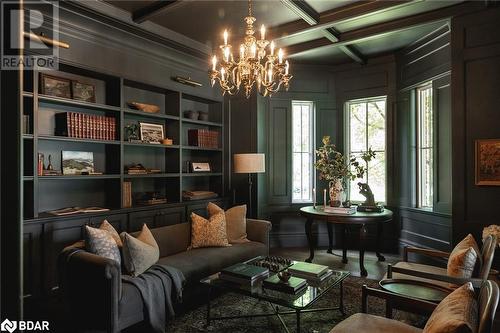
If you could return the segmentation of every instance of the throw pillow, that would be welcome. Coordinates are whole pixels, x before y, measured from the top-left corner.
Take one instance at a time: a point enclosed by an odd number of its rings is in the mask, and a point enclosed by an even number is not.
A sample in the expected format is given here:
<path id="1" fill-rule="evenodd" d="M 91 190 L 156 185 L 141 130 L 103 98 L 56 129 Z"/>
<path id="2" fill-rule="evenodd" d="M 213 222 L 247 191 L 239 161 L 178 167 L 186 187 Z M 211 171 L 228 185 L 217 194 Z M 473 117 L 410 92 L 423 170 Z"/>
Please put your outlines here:
<path id="1" fill-rule="evenodd" d="M 210 202 L 207 207 L 207 210 L 210 217 L 218 213 L 222 212 L 225 214 L 227 235 L 228 242 L 232 244 L 245 243 L 250 241 L 247 239 L 246 226 L 246 213 L 247 209 L 246 205 L 242 205 L 233 207 L 225 211 L 221 208 L 215 204 Z"/>
<path id="2" fill-rule="evenodd" d="M 116 242 L 108 231 L 101 229 L 85 226 L 86 233 L 86 237 L 85 246 L 87 251 L 100 256 L 116 261 L 120 266 L 121 259 L 120 252 Z"/>
<path id="3" fill-rule="evenodd" d="M 119 248 L 123 246 L 123 244 L 119 235 L 115 228 L 105 219 L 101 224 L 99 228 L 100 229 L 108 231 L 116 242 Z"/>
<path id="4" fill-rule="evenodd" d="M 191 227 L 191 244 L 190 249 L 194 248 L 209 247 L 217 247 L 230 246 L 227 239 L 226 222 L 224 213 L 220 212 L 210 217 L 208 220 L 194 213 L 191 214 L 191 218 L 192 222 Z"/>
<path id="5" fill-rule="evenodd" d="M 473 274 L 476 262 L 480 256 L 480 252 L 478 247 L 472 235 L 469 235 L 463 239 L 460 243 L 455 246 L 449 257 L 447 267 L 447 273 L 449 276 L 465 278 L 471 278 Z"/>
<path id="6" fill-rule="evenodd" d="M 458 288 L 451 293 L 440 302 L 431 315 L 424 328 L 422 333 L 472 333 L 477 331 L 478 325 L 478 308 L 477 303 L 474 297 L 474 290 L 472 284 L 469 282 Z"/>
<path id="7" fill-rule="evenodd" d="M 159 257 L 159 248 L 157 243 L 148 227 L 144 224 L 140 233 L 136 238 L 125 232 L 121 234 L 123 245 L 123 249 L 122 249 L 124 265 L 128 273 L 133 276 L 137 276 L 141 274 L 158 261 Z"/>

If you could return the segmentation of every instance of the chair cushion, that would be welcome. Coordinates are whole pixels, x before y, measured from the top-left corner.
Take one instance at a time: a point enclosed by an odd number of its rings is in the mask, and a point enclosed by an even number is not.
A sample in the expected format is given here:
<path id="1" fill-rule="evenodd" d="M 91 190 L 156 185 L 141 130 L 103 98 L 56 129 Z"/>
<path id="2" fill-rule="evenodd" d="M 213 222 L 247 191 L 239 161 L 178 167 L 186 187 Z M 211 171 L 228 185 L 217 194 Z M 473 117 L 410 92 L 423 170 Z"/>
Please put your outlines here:
<path id="1" fill-rule="evenodd" d="M 429 265 L 407 262 L 399 262 L 392 267 L 402 268 L 411 270 L 440 275 L 447 276 L 447 269 Z M 449 283 L 441 281 L 427 279 L 419 277 L 397 273 L 393 273 L 393 279 L 402 279 L 411 280 L 429 283 L 431 284 L 440 286 L 446 288 L 450 288 Z M 387 274 L 384 274 L 383 280 L 387 279 Z"/>
<path id="2" fill-rule="evenodd" d="M 227 236 L 225 214 L 221 212 L 211 216 L 208 220 L 194 213 L 191 214 L 192 225 L 191 226 L 191 244 L 190 249 L 205 247 L 222 247 L 231 246 L 228 242 Z"/>
<path id="3" fill-rule="evenodd" d="M 221 208 L 215 204 L 210 202 L 207 206 L 207 210 L 210 216 L 214 215 L 221 212 L 225 214 L 226 224 L 227 236 L 229 243 L 233 244 L 249 242 L 247 238 L 246 227 L 246 215 L 247 209 L 246 205 L 242 205 L 233 207 L 225 211 Z"/>
<path id="4" fill-rule="evenodd" d="M 478 325 L 478 310 L 477 303 L 474 297 L 474 290 L 472 284 L 469 282 L 458 288 L 441 301 L 431 315 L 424 328 L 423 333 L 473 333 L 477 331 Z"/>
<path id="5" fill-rule="evenodd" d="M 172 266 L 179 269 L 184 275 L 188 283 L 197 282 L 201 279 L 207 276 L 218 272 L 224 268 L 239 262 L 245 261 L 260 255 L 266 255 L 267 251 L 266 245 L 258 242 L 247 242 L 249 243 L 235 244 L 230 247 L 215 247 L 194 249 L 166 257 L 160 259 L 158 263 Z"/>
<path id="6" fill-rule="evenodd" d="M 341 322 L 332 329 L 329 333 L 355 333 L 359 332 L 382 333 L 421 333 L 422 330 L 398 321 L 386 318 L 363 313 L 358 313 L 349 317 Z"/>
<path id="7" fill-rule="evenodd" d="M 451 276 L 465 278 L 471 278 L 473 274 L 475 265 L 477 260 L 481 260 L 481 253 L 477 244 L 472 235 L 468 234 L 460 243 L 458 243 L 450 254 L 448 261 L 447 270 L 448 275 Z"/>
<path id="8" fill-rule="evenodd" d="M 159 248 L 154 237 L 146 224 L 144 224 L 141 232 L 136 238 L 125 232 L 122 235 L 123 247 L 122 254 L 123 252 L 124 265 L 128 273 L 134 276 L 137 276 L 141 274 L 158 261 L 159 257 Z"/>

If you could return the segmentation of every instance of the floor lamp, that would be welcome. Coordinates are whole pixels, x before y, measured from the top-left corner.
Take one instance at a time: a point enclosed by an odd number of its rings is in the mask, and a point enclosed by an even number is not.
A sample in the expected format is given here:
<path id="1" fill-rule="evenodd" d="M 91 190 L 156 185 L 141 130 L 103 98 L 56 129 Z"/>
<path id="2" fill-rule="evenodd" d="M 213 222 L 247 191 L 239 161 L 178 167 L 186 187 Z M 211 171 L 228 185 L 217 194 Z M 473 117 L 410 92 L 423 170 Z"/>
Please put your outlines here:
<path id="1" fill-rule="evenodd" d="M 249 211 L 249 217 L 253 217 L 252 204 L 252 182 L 251 175 L 255 173 L 265 173 L 265 155 L 261 153 L 247 153 L 243 154 L 233 154 L 234 168 L 234 173 L 247 173 L 248 175 L 249 199 L 248 203 Z"/>

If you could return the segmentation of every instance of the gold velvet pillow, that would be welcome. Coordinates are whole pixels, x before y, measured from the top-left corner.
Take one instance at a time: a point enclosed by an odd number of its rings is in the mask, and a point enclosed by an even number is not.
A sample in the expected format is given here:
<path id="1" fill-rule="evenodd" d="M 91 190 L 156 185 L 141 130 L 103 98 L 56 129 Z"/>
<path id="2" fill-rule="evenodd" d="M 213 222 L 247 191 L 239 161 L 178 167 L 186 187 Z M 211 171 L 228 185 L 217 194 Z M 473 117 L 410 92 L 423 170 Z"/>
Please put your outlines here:
<path id="1" fill-rule="evenodd" d="M 224 213 L 226 221 L 226 226 L 228 242 L 232 244 L 236 244 L 250 242 L 247 238 L 246 227 L 246 213 L 247 209 L 246 205 L 242 205 L 233 207 L 225 211 L 221 208 L 215 204 L 210 202 L 207 207 L 207 210 L 210 217 L 218 213 Z"/>
<path id="2" fill-rule="evenodd" d="M 122 248 L 123 244 L 119 235 L 115 228 L 105 219 L 101 224 L 99 228 L 100 229 L 108 231 L 112 237 L 115 241 L 118 246 L 118 247 Z"/>
<path id="3" fill-rule="evenodd" d="M 476 242 L 471 234 L 469 234 L 458 244 L 454 248 L 449 257 L 447 267 L 447 274 L 450 276 L 464 278 L 471 278 L 473 274 L 476 262 L 480 256 L 480 252 Z"/>
<path id="4" fill-rule="evenodd" d="M 451 293 L 440 302 L 431 315 L 424 328 L 422 333 L 476 333 L 478 326 L 478 308 L 477 303 L 474 297 L 474 292 L 472 284 L 469 282 L 458 288 Z"/>
<path id="5" fill-rule="evenodd" d="M 125 232 L 124 231 L 121 235 L 123 243 L 123 248 L 122 252 L 124 265 L 128 273 L 134 276 L 140 275 L 159 260 L 159 248 L 157 243 L 148 227 L 144 224 L 141 231 L 136 238 Z"/>
<path id="6" fill-rule="evenodd" d="M 209 247 L 218 247 L 231 246 L 228 242 L 227 236 L 225 214 L 222 212 L 211 216 L 208 220 L 194 213 L 191 214 L 191 218 L 192 222 L 191 227 L 191 244 L 190 249 L 194 248 Z"/>

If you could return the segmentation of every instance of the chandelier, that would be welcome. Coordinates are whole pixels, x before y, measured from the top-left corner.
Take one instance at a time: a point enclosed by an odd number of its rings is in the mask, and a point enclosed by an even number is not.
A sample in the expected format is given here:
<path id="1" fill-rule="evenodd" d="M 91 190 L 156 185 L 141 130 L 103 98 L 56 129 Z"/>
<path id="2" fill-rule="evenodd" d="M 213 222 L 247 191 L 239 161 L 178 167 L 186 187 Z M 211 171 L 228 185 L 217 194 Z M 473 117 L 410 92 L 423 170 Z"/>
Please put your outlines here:
<path id="1" fill-rule="evenodd" d="M 292 77 L 289 73 L 290 71 L 290 65 L 288 61 L 284 59 L 284 51 L 280 48 L 276 54 L 274 41 L 269 42 L 265 39 L 266 27 L 262 25 L 260 31 L 260 40 L 254 36 L 255 31 L 253 25 L 256 19 L 252 14 L 251 0 L 248 0 L 248 16 L 244 18 L 246 25 L 246 30 L 244 40 L 239 49 L 239 56 L 237 61 L 233 56 L 232 47 L 228 42 L 228 33 L 226 29 L 223 34 L 224 44 L 219 46 L 221 54 L 220 61 L 215 54 L 212 58 L 212 67 L 209 71 L 212 88 L 218 80 L 223 95 L 227 94 L 232 95 L 238 93 L 243 85 L 247 99 L 250 97 L 254 84 L 256 85 L 256 89 L 262 96 L 270 96 L 279 90 L 282 84 L 287 91 L 289 87 L 289 82 Z"/>

